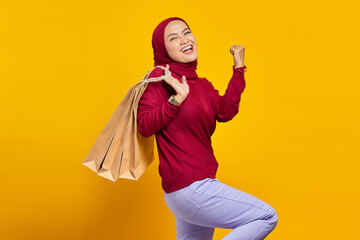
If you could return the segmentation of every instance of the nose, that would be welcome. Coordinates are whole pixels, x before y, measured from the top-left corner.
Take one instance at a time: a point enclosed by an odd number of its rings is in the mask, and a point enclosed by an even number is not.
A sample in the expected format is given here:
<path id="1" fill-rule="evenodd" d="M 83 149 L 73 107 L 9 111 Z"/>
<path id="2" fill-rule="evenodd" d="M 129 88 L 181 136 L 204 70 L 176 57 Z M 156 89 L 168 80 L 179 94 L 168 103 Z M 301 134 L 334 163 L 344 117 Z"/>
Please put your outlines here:
<path id="1" fill-rule="evenodd" d="M 181 44 L 185 44 L 189 42 L 189 41 L 186 36 L 182 36 L 181 38 L 181 42 L 180 40 Z"/>

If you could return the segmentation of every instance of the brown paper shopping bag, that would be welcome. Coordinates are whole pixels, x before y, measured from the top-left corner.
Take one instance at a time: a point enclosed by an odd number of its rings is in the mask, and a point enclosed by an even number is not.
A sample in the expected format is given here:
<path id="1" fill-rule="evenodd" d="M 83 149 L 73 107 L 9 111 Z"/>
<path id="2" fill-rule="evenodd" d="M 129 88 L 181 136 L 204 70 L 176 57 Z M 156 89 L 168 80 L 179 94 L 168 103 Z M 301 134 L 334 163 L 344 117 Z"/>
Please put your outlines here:
<path id="1" fill-rule="evenodd" d="M 143 173 L 154 160 L 154 135 L 147 138 L 143 137 L 139 132 L 137 126 L 137 110 L 139 101 L 149 82 L 160 81 L 171 76 L 171 71 L 167 75 L 163 75 L 157 78 L 147 78 L 151 72 L 157 67 L 165 69 L 163 66 L 157 66 L 148 72 L 142 80 L 130 88 L 101 133 L 82 164 L 94 171 L 101 176 L 115 182 L 119 178 L 125 178 L 135 180 L 139 179 Z"/>

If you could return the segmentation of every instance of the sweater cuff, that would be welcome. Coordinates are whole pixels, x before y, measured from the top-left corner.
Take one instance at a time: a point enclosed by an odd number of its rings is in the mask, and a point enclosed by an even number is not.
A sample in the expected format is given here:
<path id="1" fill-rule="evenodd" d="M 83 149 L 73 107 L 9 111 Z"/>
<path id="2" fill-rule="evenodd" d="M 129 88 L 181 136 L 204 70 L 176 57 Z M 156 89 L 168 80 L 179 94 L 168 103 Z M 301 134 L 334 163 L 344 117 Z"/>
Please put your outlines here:
<path id="1" fill-rule="evenodd" d="M 167 101 L 166 105 L 167 104 L 168 111 L 171 115 L 172 117 L 176 117 L 175 116 L 180 109 L 182 108 L 183 104 L 183 103 L 179 105 L 173 105 L 169 103 L 171 102 Z"/>
<path id="2" fill-rule="evenodd" d="M 234 64 L 233 66 L 233 71 L 240 73 L 240 74 L 244 74 L 245 72 L 246 65 L 245 65 L 242 67 L 240 67 L 236 68 Z"/>

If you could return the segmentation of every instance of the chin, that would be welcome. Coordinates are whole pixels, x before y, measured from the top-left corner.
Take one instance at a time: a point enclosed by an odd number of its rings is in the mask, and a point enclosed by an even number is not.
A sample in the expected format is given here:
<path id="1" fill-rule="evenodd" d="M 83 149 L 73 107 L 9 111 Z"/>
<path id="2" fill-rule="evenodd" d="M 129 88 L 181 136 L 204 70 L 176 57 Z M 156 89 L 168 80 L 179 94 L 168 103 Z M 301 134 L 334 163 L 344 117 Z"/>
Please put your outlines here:
<path id="1" fill-rule="evenodd" d="M 184 55 L 179 55 L 172 57 L 170 56 L 174 61 L 184 63 L 189 63 L 194 61 L 198 59 L 198 55 L 196 54 L 190 54 L 192 55 L 182 56 Z"/>
<path id="2" fill-rule="evenodd" d="M 197 58 L 197 55 L 194 55 L 192 56 L 187 57 L 189 58 L 183 59 L 184 64 L 185 63 L 189 63 L 194 61 L 197 60 L 198 56 Z"/>

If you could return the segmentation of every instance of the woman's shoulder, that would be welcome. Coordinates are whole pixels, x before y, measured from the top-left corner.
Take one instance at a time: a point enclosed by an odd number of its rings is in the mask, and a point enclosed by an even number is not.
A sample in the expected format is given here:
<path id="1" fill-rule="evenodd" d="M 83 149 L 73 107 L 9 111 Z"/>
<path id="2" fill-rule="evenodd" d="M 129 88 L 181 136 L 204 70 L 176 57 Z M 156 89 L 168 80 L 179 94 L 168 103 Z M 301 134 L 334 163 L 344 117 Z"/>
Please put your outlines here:
<path id="1" fill-rule="evenodd" d="M 164 73 L 163 72 L 165 71 L 160 68 L 155 68 L 151 70 L 149 70 L 148 75 L 146 78 L 146 79 L 155 78 L 161 77 Z M 159 81 L 149 82 L 148 85 L 150 87 L 154 87 L 159 88 L 157 87 L 163 86 L 163 80 Z"/>
<path id="2" fill-rule="evenodd" d="M 170 85 L 163 80 L 159 80 L 161 81 L 149 82 L 147 88 L 147 89 L 153 91 L 155 91 L 163 95 L 168 95 L 169 92 L 172 92 L 172 89 Z M 160 77 L 164 75 L 164 70 L 161 68 L 157 67 L 153 69 L 152 69 L 150 73 L 147 78 L 148 79 L 152 78 L 156 78 Z"/>
<path id="3" fill-rule="evenodd" d="M 211 84 L 213 84 L 205 77 L 199 77 L 197 80 L 203 84 L 207 86 Z"/>
<path id="4" fill-rule="evenodd" d="M 154 78 L 162 76 L 164 74 L 164 70 L 158 67 L 155 68 L 151 70 L 149 71 L 151 71 L 147 78 Z"/>

